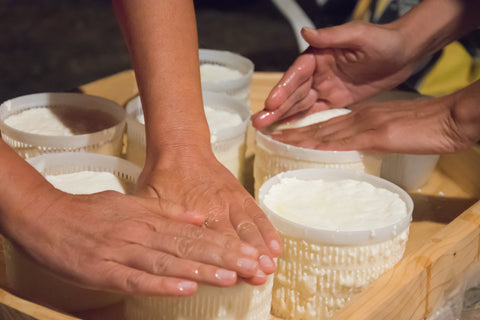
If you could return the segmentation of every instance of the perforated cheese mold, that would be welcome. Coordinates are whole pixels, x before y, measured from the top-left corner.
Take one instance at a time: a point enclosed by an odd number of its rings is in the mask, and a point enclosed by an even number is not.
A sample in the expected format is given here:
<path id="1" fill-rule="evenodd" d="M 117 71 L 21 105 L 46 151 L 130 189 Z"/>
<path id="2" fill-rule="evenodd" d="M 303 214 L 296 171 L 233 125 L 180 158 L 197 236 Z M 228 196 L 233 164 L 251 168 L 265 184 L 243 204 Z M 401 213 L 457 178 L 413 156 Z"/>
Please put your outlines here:
<path id="1" fill-rule="evenodd" d="M 330 317 L 354 296 L 398 262 L 403 256 L 408 238 L 410 221 L 412 217 L 413 201 L 405 191 L 386 180 L 367 174 L 335 169 L 316 168 L 289 171 L 277 175 L 266 181 L 259 190 L 259 204 L 280 234 L 283 242 L 283 250 L 277 261 L 272 296 L 272 314 L 283 319 L 308 320 L 322 320 Z M 319 179 L 330 182 L 348 179 L 366 182 L 377 188 L 385 189 L 398 195 L 405 204 L 406 212 L 394 221 L 386 221 L 374 228 L 357 228 L 353 225 L 348 229 L 334 229 L 300 224 L 289 220 L 271 210 L 264 201 L 270 189 L 285 178 L 295 178 L 301 180 L 314 180 Z M 342 215 L 340 205 L 334 215 Z"/>
<path id="2" fill-rule="evenodd" d="M 286 319 L 312 320 L 323 319 L 330 317 L 355 295 L 360 292 L 374 280 L 391 268 L 400 260 L 403 255 L 408 237 L 408 228 L 391 240 L 366 246 L 326 246 L 281 234 L 283 243 L 283 252 L 278 258 L 272 297 L 272 313 L 278 317 Z"/>
<path id="3" fill-rule="evenodd" d="M 241 283 L 229 288 L 222 288 L 200 285 L 197 292 L 193 296 L 187 297 L 138 297 L 132 296 L 127 298 L 125 302 L 126 320 L 270 320 L 271 296 L 273 280 L 273 274 L 267 278 L 267 282 L 260 286 L 253 286 L 245 283 Z"/>

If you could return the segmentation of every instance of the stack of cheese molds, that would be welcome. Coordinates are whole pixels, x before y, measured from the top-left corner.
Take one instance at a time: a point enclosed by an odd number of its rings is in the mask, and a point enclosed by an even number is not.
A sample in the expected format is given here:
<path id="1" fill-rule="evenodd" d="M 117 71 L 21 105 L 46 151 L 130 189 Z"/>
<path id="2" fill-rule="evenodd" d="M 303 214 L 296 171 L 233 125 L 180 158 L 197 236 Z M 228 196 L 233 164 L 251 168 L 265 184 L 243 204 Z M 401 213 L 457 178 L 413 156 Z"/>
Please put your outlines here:
<path id="1" fill-rule="evenodd" d="M 19 97 L 6 101 L 0 105 L 0 128 L 2 139 L 19 153 L 23 158 L 27 158 L 47 153 L 62 152 L 78 152 L 82 151 L 110 155 L 121 156 L 122 148 L 122 138 L 125 125 L 125 111 L 117 103 L 100 97 L 76 93 L 39 93 Z"/>
<path id="2" fill-rule="evenodd" d="M 212 149 L 218 160 L 237 178 L 241 177 L 244 165 L 246 132 L 248 124 L 250 120 L 250 112 L 245 104 L 227 95 L 211 92 L 204 91 L 203 96 L 206 114 L 210 129 Z M 145 163 L 146 145 L 145 127 L 143 119 L 143 112 L 140 97 L 136 97 L 128 103 L 126 108 L 127 116 L 127 159 L 142 167 Z"/>
<path id="3" fill-rule="evenodd" d="M 378 176 L 380 175 L 381 163 L 381 156 L 377 154 L 354 151 L 328 151 L 309 149 L 298 147 L 280 142 L 271 138 L 268 133 L 263 133 L 257 130 L 256 135 L 256 142 L 254 166 L 254 175 L 255 195 L 257 198 L 259 189 L 265 181 L 277 174 L 285 171 L 308 168 L 336 168 L 359 172 L 363 172 Z M 280 129 L 297 128 L 328 120 L 334 117 L 346 114 L 351 111 L 347 109 L 332 109 L 312 114 L 296 122 L 284 124 L 268 129 L 270 131 Z"/>
<path id="4" fill-rule="evenodd" d="M 386 271 L 390 269 L 402 258 L 408 237 L 413 206 L 413 202 L 407 193 L 395 185 L 378 177 L 341 170 L 320 168 L 289 171 L 273 177 L 262 186 L 259 193 L 260 205 L 281 235 L 283 243 L 283 251 L 278 258 L 272 294 L 272 314 L 283 319 L 310 320 L 328 319 L 355 295 L 360 292 Z M 295 186 L 299 196 L 294 196 L 292 190 L 288 190 L 276 200 L 266 199 L 274 188 L 286 188 L 282 184 L 290 177 L 293 181 L 314 182 L 318 181 L 330 183 L 323 192 L 326 206 L 331 201 L 328 216 L 315 218 L 316 212 L 321 210 L 313 198 L 319 198 L 319 193 L 305 196 L 310 190 Z M 345 188 L 345 201 L 338 201 L 338 192 L 334 195 L 334 183 L 361 185 L 366 192 L 360 189 L 361 197 L 349 194 L 350 189 Z M 376 201 L 364 202 L 364 194 L 380 199 L 388 195 L 396 201 L 379 206 Z M 373 221 L 389 214 L 388 209 L 396 215 L 372 227 Z M 290 201 L 284 208 L 274 202 Z M 355 221 L 357 216 L 368 218 L 365 222 Z M 306 219 L 305 223 L 299 223 L 297 219 Z M 290 197 L 296 197 L 295 204 L 291 201 Z M 327 225 L 328 218 L 334 221 Z M 313 190 L 312 185 L 308 185 L 309 189 Z M 316 205 L 311 206 L 310 201 Z M 307 208 L 306 211 L 298 211 Z M 347 213 L 351 214 L 343 218 Z"/>
<path id="5" fill-rule="evenodd" d="M 6 278 L 8 285 L 21 295 L 42 303 L 67 312 L 73 312 L 104 307 L 118 302 L 123 299 L 122 295 L 99 291 L 84 289 L 71 284 L 61 279 L 26 255 L 22 250 L 6 239 L 4 239 L 4 244 L 6 268 Z M 121 183 L 127 192 L 133 188 L 141 169 L 132 163 L 117 157 L 91 153 L 60 153 L 56 154 L 47 154 L 27 159 L 30 164 L 44 176 L 58 176 L 84 172 L 111 173 L 118 179 L 118 183 L 106 186 L 104 190 L 109 190 Z M 82 193 L 87 194 L 98 189 L 94 186 L 88 187 L 88 181 L 85 181 L 85 188 Z"/>

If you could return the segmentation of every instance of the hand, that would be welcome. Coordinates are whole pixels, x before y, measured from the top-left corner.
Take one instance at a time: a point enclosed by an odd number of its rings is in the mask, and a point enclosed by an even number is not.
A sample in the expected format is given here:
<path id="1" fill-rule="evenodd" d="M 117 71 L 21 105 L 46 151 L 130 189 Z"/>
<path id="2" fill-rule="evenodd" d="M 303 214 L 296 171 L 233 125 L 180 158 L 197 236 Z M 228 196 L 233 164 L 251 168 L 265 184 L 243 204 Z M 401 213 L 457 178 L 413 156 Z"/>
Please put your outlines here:
<path id="1" fill-rule="evenodd" d="M 326 150 L 370 150 L 382 152 L 395 152 L 415 154 L 436 154 L 456 152 L 467 148 L 480 139 L 480 110 L 478 106 L 479 97 L 478 90 L 479 82 L 448 96 L 418 100 L 400 101 L 394 101 L 379 103 L 365 102 L 352 107 L 352 113 L 334 118 L 328 121 L 301 128 L 272 133 L 274 139 L 285 143 L 307 148 Z"/>
<path id="2" fill-rule="evenodd" d="M 270 222 L 251 196 L 228 170 L 216 160 L 213 153 L 202 156 L 198 153 L 187 157 L 175 157 L 175 163 L 166 165 L 161 161 L 149 163 L 147 156 L 147 162 L 137 185 L 139 195 L 158 198 L 160 207 L 164 201 L 176 204 L 192 212 L 199 212 L 207 217 L 205 224 L 207 228 L 220 232 L 233 241 L 240 239 L 258 249 L 260 255 L 258 260 L 260 269 L 256 274 L 240 273 L 238 274 L 252 284 L 261 284 L 266 281 L 265 274 L 273 273 L 275 268 L 272 258 L 278 255 L 281 250 L 280 239 Z"/>
<path id="3" fill-rule="evenodd" d="M 103 192 L 90 195 L 71 195 L 55 190 L 47 195 L 43 193 L 24 207 L 20 214 L 15 215 L 15 221 L 9 219 L 4 225 L 4 232 L 38 262 L 51 270 L 66 280 L 87 288 L 116 292 L 152 295 L 192 295 L 197 289 L 197 281 L 218 286 L 231 286 L 237 282 L 236 272 L 243 274 L 255 274 L 258 255 L 257 250 L 235 239 L 228 238 L 215 231 L 163 217 L 157 200 L 128 196 L 112 191 Z"/>
<path id="4" fill-rule="evenodd" d="M 405 41 L 401 33 L 388 25 L 375 25 L 356 21 L 340 26 L 316 30 L 303 28 L 302 35 L 311 46 L 294 62 L 271 92 L 265 102 L 265 108 L 252 117 L 252 123 L 257 129 L 261 129 L 278 120 L 297 118 L 312 113 L 330 108 L 343 107 L 362 100 L 384 90 L 392 88 L 406 79 L 412 72 L 416 63 L 410 58 L 405 45 Z"/>

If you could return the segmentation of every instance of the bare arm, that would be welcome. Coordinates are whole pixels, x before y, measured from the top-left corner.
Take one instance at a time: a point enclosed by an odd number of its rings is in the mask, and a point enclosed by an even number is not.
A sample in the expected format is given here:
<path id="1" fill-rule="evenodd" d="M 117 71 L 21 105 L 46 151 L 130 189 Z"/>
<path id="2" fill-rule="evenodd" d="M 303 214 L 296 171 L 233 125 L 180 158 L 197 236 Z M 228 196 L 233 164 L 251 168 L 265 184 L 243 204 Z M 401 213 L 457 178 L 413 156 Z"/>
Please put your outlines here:
<path id="1" fill-rule="evenodd" d="M 153 0 L 139 1 L 114 0 L 118 18 L 123 30 L 131 54 L 146 118 L 147 150 L 147 160 L 138 185 L 139 194 L 158 198 L 160 208 L 167 203 L 173 203 L 187 212 L 196 212 L 206 216 L 206 226 L 222 233 L 232 239 L 240 239 L 256 247 L 260 253 L 258 264 L 259 268 L 255 274 L 241 273 L 242 277 L 250 279 L 251 283 L 260 284 L 266 280 L 265 275 L 273 272 L 275 267 L 272 258 L 280 253 L 280 240 L 273 227 L 255 201 L 228 170 L 216 160 L 210 145 L 210 135 L 204 112 L 201 90 L 196 25 L 192 0 L 164 1 Z"/>

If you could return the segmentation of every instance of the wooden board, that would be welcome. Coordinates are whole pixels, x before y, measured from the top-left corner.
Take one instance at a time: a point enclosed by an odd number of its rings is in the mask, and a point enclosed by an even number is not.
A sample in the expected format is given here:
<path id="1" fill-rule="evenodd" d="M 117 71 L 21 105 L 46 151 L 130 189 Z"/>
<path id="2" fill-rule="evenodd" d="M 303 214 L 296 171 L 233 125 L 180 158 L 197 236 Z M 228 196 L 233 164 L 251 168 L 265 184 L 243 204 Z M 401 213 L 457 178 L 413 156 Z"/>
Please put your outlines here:
<path id="1" fill-rule="evenodd" d="M 361 320 L 394 319 L 422 320 L 431 313 L 433 307 L 446 291 L 450 289 L 453 282 L 460 277 L 467 267 L 479 259 L 480 239 L 480 193 L 480 149 L 476 147 L 457 155 L 442 156 L 437 167 L 426 185 L 412 194 L 415 204 L 414 218 L 405 255 L 401 262 L 394 268 L 372 284 L 370 288 L 353 299 L 347 306 L 331 319 L 336 320 L 352 319 Z M 5 314 L 2 309 L 8 309 L 11 314 L 20 311 L 23 318 L 19 316 L 11 319 L 68 320 L 78 319 L 95 320 L 122 320 L 122 307 L 118 306 L 78 314 L 79 319 L 67 316 L 19 298 L 4 290 L 0 290 L 0 317 Z M 130 70 L 81 86 L 79 90 L 86 93 L 105 97 L 123 105 L 138 94 L 134 73 Z M 281 73 L 254 73 L 251 91 L 251 108 L 254 113 L 263 108 L 263 103 L 271 89 L 281 77 Z M 253 130 L 250 126 L 247 137 L 247 157 L 253 162 L 254 151 Z M 0 268 L 0 284 L 4 284 L 4 268 Z M 0 266 L 3 266 L 3 256 L 0 252 Z"/>

